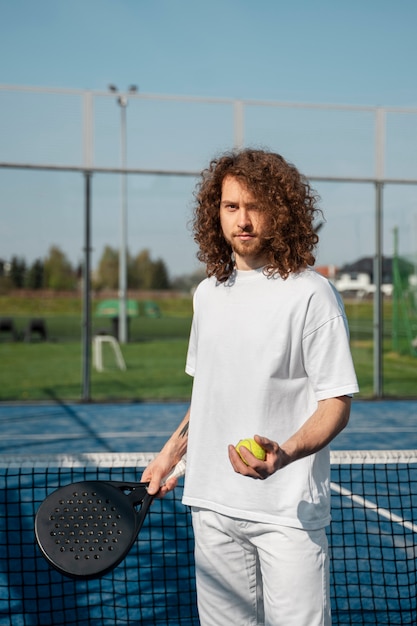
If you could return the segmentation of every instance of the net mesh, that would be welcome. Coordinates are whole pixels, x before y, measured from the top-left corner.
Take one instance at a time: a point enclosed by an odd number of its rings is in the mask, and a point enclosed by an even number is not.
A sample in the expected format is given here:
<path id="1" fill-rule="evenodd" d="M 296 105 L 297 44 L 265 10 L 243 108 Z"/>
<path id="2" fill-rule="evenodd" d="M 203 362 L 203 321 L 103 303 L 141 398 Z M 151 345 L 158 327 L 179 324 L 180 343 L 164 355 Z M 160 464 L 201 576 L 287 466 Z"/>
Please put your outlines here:
<path id="1" fill-rule="evenodd" d="M 334 624 L 402 624 L 413 625 L 417 623 L 417 451 L 378 451 L 374 452 L 341 452 L 332 454 L 332 523 L 329 530 L 331 553 L 331 583 Z"/>
<path id="2" fill-rule="evenodd" d="M 84 581 L 68 579 L 51 569 L 40 555 L 34 539 L 34 515 L 42 500 L 60 485 L 81 480 L 139 480 L 143 468 L 153 457 L 149 454 L 92 454 L 88 455 L 26 458 L 0 456 L 0 625 L 108 625 L 198 625 L 194 574 L 193 541 L 189 509 L 181 504 L 181 489 L 177 489 L 162 500 L 155 500 L 138 539 L 125 561 L 112 572 L 100 579 Z M 332 452 L 332 523 L 329 532 L 331 559 L 331 591 L 333 624 L 413 625 L 417 624 L 417 451 L 379 452 Z"/>

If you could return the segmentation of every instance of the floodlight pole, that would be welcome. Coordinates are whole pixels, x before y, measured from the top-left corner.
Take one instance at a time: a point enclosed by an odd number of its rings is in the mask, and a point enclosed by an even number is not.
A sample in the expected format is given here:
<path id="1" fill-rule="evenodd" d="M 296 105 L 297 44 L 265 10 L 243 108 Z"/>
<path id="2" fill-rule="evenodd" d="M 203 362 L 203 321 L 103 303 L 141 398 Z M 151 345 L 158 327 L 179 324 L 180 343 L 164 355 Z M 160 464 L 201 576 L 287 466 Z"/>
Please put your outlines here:
<path id="1" fill-rule="evenodd" d="M 376 198 L 375 217 L 375 238 L 374 277 L 375 290 L 374 295 L 374 311 L 373 315 L 374 335 L 374 365 L 373 369 L 374 373 L 374 398 L 381 399 L 383 395 L 383 331 L 382 288 L 382 264 L 383 260 L 382 237 L 382 209 L 383 183 L 379 181 L 375 183 Z"/>
<path id="2" fill-rule="evenodd" d="M 119 264 L 119 322 L 118 331 L 120 343 L 127 343 L 128 339 L 127 334 L 127 177 L 125 171 L 121 176 L 121 199 L 120 232 L 121 239 L 120 241 Z M 127 97 L 120 96 L 117 100 L 121 110 L 121 165 L 123 170 L 126 170 L 126 115 Z"/>
<path id="3" fill-rule="evenodd" d="M 119 311 L 118 338 L 120 343 L 128 343 L 127 308 L 127 177 L 126 173 L 127 161 L 127 138 L 126 109 L 128 102 L 127 94 L 120 94 L 117 99 L 117 103 L 120 107 L 121 113 L 120 141 L 121 153 L 121 166 L 123 171 L 121 177 L 121 203 L 120 226 L 119 276 Z M 137 90 L 137 86 L 131 86 L 127 93 L 135 93 Z M 109 88 L 112 93 L 117 92 L 117 88 L 111 84 Z"/>

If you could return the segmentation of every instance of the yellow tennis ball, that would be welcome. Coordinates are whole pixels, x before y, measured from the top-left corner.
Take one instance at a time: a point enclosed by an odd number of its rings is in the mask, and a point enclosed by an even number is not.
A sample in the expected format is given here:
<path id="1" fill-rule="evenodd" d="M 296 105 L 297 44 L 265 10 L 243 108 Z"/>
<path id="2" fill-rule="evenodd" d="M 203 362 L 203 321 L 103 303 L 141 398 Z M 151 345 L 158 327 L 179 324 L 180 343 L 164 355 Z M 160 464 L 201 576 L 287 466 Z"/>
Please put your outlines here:
<path id="1" fill-rule="evenodd" d="M 257 459 L 264 461 L 266 457 L 266 453 L 264 449 L 252 438 L 247 438 L 249 439 L 244 439 L 239 441 L 235 448 L 243 462 L 246 464 L 248 463 L 243 458 L 240 453 L 240 448 L 243 447 L 247 448 Z"/>

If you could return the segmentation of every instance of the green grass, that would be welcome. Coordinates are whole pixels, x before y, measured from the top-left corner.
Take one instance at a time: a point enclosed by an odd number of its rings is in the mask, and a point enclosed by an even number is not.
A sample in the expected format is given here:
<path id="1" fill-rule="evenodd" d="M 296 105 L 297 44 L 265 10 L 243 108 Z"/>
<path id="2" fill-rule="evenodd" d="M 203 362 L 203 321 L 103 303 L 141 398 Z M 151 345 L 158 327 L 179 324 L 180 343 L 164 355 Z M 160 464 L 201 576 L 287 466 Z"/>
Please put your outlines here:
<path id="1" fill-rule="evenodd" d="M 0 316 L 12 316 L 22 337 L 30 317 L 44 317 L 49 335 L 49 342 L 12 342 L 0 336 L 0 401 L 34 401 L 56 399 L 78 401 L 82 395 L 82 319 L 80 298 L 56 297 L 29 298 L 0 296 Z M 188 400 L 192 381 L 184 372 L 186 353 L 192 313 L 191 297 L 157 300 L 163 315 L 157 319 L 140 316 L 130 320 L 129 343 L 121 348 L 127 365 L 127 371 L 119 371 L 109 347 L 105 346 L 104 356 L 105 372 L 91 371 L 91 398 L 95 401 L 128 400 Z M 401 349 L 399 353 L 393 352 L 391 333 L 391 302 L 384 302 L 384 321 L 383 386 L 385 397 L 417 397 L 417 358 L 411 354 L 403 332 L 401 336 Z M 352 352 L 361 390 L 358 397 L 370 399 L 373 395 L 373 333 L 372 302 L 346 302 L 346 307 L 351 333 Z M 93 316 L 93 333 L 104 328 L 110 330 L 111 321 Z"/>
<path id="2" fill-rule="evenodd" d="M 0 294 L 0 316 L 27 316 L 34 317 L 48 315 L 81 315 L 82 311 L 82 300 L 81 296 L 73 295 L 57 295 L 52 292 L 43 292 L 40 295 L 32 291 L 29 297 L 24 290 L 19 294 L 8 295 Z M 142 296 L 134 297 L 129 295 L 130 298 L 137 300 L 140 306 L 145 300 L 152 300 L 157 302 L 163 316 L 173 317 L 178 316 L 190 316 L 192 312 L 192 302 L 191 297 L 187 296 L 179 297 L 158 297 Z M 108 298 L 104 295 L 103 296 L 97 295 L 92 298 L 91 304 L 93 316 L 99 302 Z"/>
<path id="3" fill-rule="evenodd" d="M 61 297 L 48 294 L 38 295 L 29 297 L 15 296 L 0 296 L 0 316 L 12 317 L 20 338 L 19 342 L 11 342 L 7 336 L 0 337 L 0 358 L 3 365 L 0 376 L 0 401 L 64 399 L 80 400 L 82 393 L 82 300 L 78 297 Z M 186 354 L 192 314 L 192 301 L 190 297 L 174 297 L 157 299 L 161 314 L 161 318 L 149 318 L 142 315 L 129 320 L 129 343 L 121 347 L 127 367 L 126 371 L 118 370 L 112 350 L 105 344 L 103 353 L 105 370 L 101 373 L 91 367 L 91 398 L 96 401 L 123 400 L 180 400 L 189 399 L 192 381 L 184 372 Z M 28 343 L 23 340 L 29 320 L 34 317 L 43 317 L 48 333 L 48 341 L 43 343 L 35 336 L 33 341 Z M 92 304 L 92 334 L 104 330 L 111 331 L 111 320 L 93 315 L 100 299 L 95 298 Z"/>
<path id="4" fill-rule="evenodd" d="M 125 371 L 118 369 L 113 353 L 105 346 L 103 357 L 105 370 L 101 373 L 91 369 L 91 397 L 95 400 L 181 400 L 189 398 L 191 389 L 191 378 L 184 372 L 187 343 L 186 339 L 168 339 L 123 345 L 123 354 L 127 367 Z M 9 343 L 0 345 L 0 354 L 3 363 L 7 362 L 8 366 L 2 369 L 0 391 L 0 401 L 48 400 L 57 399 L 80 400 L 82 391 L 82 370 L 81 347 L 79 343 L 67 342 L 65 343 Z"/>
<path id="5" fill-rule="evenodd" d="M 408 354 L 399 354 L 389 351 L 389 347 L 387 344 L 383 356 L 383 392 L 386 397 L 417 398 L 417 358 Z M 372 397 L 373 393 L 373 348 L 372 341 L 352 341 L 352 353 L 360 386 L 360 392 L 359 397 L 366 398 Z"/>

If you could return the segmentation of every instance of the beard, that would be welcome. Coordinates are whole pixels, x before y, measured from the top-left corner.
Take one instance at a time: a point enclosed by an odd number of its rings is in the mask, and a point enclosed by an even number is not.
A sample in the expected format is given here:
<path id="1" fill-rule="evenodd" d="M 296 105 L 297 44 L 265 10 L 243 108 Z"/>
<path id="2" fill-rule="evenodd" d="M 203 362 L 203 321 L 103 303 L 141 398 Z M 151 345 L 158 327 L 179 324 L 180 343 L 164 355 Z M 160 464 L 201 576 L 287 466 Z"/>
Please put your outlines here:
<path id="1" fill-rule="evenodd" d="M 229 242 L 235 255 L 237 255 L 243 258 L 258 258 L 265 257 L 266 253 L 266 246 L 265 241 L 257 237 L 246 241 L 241 241 L 234 236 Z"/>

